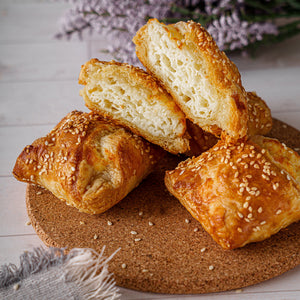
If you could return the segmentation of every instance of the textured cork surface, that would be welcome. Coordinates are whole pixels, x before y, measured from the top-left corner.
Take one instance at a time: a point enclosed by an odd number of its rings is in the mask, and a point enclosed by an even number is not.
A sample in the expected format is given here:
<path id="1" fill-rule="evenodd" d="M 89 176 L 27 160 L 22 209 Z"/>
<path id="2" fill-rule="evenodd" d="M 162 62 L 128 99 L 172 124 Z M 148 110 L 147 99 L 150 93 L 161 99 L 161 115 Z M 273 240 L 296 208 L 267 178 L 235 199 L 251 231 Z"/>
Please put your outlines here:
<path id="1" fill-rule="evenodd" d="M 99 251 L 106 245 L 105 255 L 109 255 L 117 249 L 122 248 L 110 263 L 110 269 L 114 274 L 117 285 L 141 291 L 183 294 L 216 292 L 245 287 L 277 276 L 300 264 L 300 222 L 291 225 L 265 241 L 248 245 L 243 248 L 234 250 L 224 250 L 214 242 L 197 221 L 193 219 L 183 206 L 172 196 L 166 190 L 163 179 L 165 170 L 173 169 L 181 161 L 179 157 L 168 155 L 158 169 L 147 178 L 144 182 L 117 205 L 102 215 L 93 216 L 78 212 L 75 208 L 69 207 L 46 190 L 36 186 L 28 185 L 26 198 L 28 213 L 34 228 L 39 236 L 46 245 L 51 246 L 72 248 L 77 247 L 88 247 Z M 293 149 L 300 149 L 300 131 L 274 119 L 274 127 L 269 135 L 277 138 Z"/>

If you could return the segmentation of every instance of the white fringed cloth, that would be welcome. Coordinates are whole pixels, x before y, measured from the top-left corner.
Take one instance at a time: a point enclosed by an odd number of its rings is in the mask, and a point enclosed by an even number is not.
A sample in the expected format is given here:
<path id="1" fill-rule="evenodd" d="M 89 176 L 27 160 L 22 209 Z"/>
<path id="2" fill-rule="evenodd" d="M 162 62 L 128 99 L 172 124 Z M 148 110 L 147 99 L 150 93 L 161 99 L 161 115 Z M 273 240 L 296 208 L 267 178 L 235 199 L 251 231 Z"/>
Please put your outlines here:
<path id="1" fill-rule="evenodd" d="M 13 264 L 6 264 L 0 267 L 0 299 L 13 299 L 17 300 L 36 299 L 58 299 L 65 300 L 74 299 L 78 300 L 85 299 L 103 299 L 107 300 L 120 299 L 119 291 L 115 284 L 113 276 L 108 270 L 108 263 L 119 249 L 108 258 L 103 255 L 105 248 L 99 253 L 91 249 L 73 249 L 67 254 L 65 254 L 65 249 L 53 248 L 46 249 L 39 247 L 30 252 L 26 251 L 20 257 L 20 267 Z"/>

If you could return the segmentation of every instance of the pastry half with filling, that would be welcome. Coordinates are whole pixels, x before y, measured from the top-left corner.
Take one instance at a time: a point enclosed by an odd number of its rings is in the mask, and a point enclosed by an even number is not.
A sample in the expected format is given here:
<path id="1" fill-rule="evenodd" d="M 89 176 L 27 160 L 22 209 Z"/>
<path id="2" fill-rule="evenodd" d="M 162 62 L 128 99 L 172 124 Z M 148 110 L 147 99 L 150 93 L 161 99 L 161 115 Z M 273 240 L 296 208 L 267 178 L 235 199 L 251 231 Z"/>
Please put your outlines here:
<path id="1" fill-rule="evenodd" d="M 146 177 L 153 169 L 164 153 L 160 147 L 153 145 L 122 127 L 114 124 L 96 114 L 73 111 L 63 118 L 55 128 L 47 135 L 34 141 L 31 145 L 26 146 L 17 159 L 12 173 L 18 180 L 43 186 L 50 191 L 58 198 L 82 212 L 93 214 L 98 214 L 107 210 L 120 201 Z"/>
<path id="2" fill-rule="evenodd" d="M 247 140 L 239 140 L 236 144 L 225 138 L 221 140 L 208 151 L 197 157 L 181 162 L 175 170 L 167 171 L 165 177 L 165 184 L 169 191 L 173 194 L 212 237 L 220 245 L 225 249 L 232 249 L 240 247 L 252 242 L 262 241 L 292 223 L 300 220 L 300 155 L 277 140 L 261 136 L 254 136 Z"/>
<path id="3" fill-rule="evenodd" d="M 187 118 L 204 130 L 217 135 L 224 131 L 231 137 L 236 139 L 246 136 L 248 118 L 247 95 L 241 83 L 241 78 L 238 69 L 218 47 L 213 39 L 201 25 L 192 21 L 186 22 L 180 22 L 168 25 L 159 22 L 155 19 L 150 19 L 146 25 L 140 28 L 133 40 L 136 46 L 136 53 L 139 59 L 151 74 L 160 80 L 185 114 Z"/>
<path id="4" fill-rule="evenodd" d="M 96 59 L 92 59 L 82 66 L 78 82 L 84 86 L 80 93 L 84 99 L 85 103 L 88 108 L 109 118 L 128 128 L 133 132 L 140 136 L 174 154 L 183 153 L 189 150 L 189 143 L 186 131 L 186 123 L 184 114 L 173 100 L 171 96 L 162 86 L 159 81 L 141 69 L 127 64 L 124 64 L 113 61 L 109 62 L 104 62 Z"/>

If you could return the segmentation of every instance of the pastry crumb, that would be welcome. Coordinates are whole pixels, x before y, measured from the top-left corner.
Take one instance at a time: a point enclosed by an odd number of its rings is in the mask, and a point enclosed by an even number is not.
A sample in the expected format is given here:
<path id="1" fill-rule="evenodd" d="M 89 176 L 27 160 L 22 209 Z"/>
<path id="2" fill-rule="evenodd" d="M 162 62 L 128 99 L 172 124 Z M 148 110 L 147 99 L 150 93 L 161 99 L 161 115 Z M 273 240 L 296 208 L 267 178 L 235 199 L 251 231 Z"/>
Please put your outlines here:
<path id="1" fill-rule="evenodd" d="M 20 287 L 20 284 L 19 283 L 15 283 L 17 284 L 14 284 L 13 288 L 16 292 Z"/>
<path id="2" fill-rule="evenodd" d="M 26 226 L 30 226 L 32 224 L 31 221 L 27 221 L 25 224 Z"/>
<path id="3" fill-rule="evenodd" d="M 80 221 L 80 225 L 85 225 L 85 222 L 84 221 Z"/>
<path id="4" fill-rule="evenodd" d="M 240 289 L 235 290 L 236 293 L 240 293 L 244 290 Z"/>

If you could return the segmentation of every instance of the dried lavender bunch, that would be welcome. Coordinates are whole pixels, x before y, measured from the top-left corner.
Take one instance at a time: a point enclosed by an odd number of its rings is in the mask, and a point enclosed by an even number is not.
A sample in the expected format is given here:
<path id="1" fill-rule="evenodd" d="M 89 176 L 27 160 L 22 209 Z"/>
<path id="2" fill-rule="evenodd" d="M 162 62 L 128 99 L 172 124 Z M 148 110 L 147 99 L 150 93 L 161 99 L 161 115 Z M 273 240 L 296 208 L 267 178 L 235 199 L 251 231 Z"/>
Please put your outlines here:
<path id="1" fill-rule="evenodd" d="M 118 60 L 134 64 L 138 64 L 132 39 L 138 29 L 146 23 L 149 18 L 156 18 L 168 23 L 191 20 L 198 22 L 205 26 L 221 49 L 227 51 L 250 49 L 256 49 L 259 45 L 280 41 L 300 33 L 300 4 L 298 0 L 264 0 L 260 1 L 252 0 L 138 0 L 124 0 L 120 1 L 114 0 L 69 0 L 73 7 L 66 12 L 61 22 L 61 31 L 56 34 L 56 38 L 69 38 L 76 33 L 81 37 L 84 31 L 105 35 L 112 41 L 106 49 Z M 278 26 L 277 21 L 283 18 L 287 20 L 293 17 L 293 21 L 285 21 L 284 25 Z"/>
<path id="2" fill-rule="evenodd" d="M 61 21 L 61 30 L 56 34 L 56 38 L 69 38 L 76 33 L 81 37 L 84 31 L 89 30 L 91 34 L 92 32 L 107 36 L 111 43 L 107 49 L 117 60 L 124 61 L 135 64 L 137 63 L 137 59 L 135 55 L 135 47 L 131 40 L 139 28 L 145 24 L 149 18 L 154 18 L 162 19 L 166 17 L 171 8 L 169 0 L 140 0 L 132 1 L 124 0 L 120 1 L 116 0 L 84 0 L 80 1 L 75 1 L 72 8 L 66 12 Z"/>

